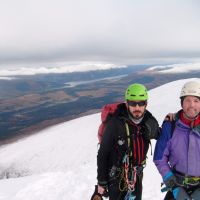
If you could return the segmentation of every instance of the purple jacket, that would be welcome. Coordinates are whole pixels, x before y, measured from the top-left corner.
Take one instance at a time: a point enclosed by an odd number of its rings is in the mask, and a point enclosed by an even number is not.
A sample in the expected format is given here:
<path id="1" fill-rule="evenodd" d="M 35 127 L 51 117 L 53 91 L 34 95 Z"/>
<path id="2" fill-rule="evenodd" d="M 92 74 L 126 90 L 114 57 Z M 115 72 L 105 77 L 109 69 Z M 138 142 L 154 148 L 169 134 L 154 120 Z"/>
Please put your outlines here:
<path id="1" fill-rule="evenodd" d="M 163 124 L 161 134 L 156 144 L 154 155 L 154 162 L 163 178 L 169 171 L 171 171 L 174 169 L 179 172 L 186 175 L 191 176 L 200 176 L 200 124 L 192 129 L 187 125 L 185 125 L 179 118 L 176 122 L 173 134 L 171 129 L 172 123 L 169 121 L 165 121 Z"/>

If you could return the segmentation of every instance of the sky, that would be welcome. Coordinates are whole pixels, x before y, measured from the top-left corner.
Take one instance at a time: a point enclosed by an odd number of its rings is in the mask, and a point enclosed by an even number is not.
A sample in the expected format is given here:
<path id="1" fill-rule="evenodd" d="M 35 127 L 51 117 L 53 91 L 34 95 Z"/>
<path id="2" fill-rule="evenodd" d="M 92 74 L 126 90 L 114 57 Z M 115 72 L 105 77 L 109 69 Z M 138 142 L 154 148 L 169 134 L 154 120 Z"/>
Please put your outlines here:
<path id="1" fill-rule="evenodd" d="M 200 41 L 199 37 L 200 33 L 200 11 L 199 13 L 200 4 L 199 0 L 127 0 L 33 0 L 0 0 L 0 22 L 1 26 L 0 37 L 0 68 L 19 66 L 36 66 L 41 67 L 41 65 L 49 67 L 64 64 L 87 62 L 106 63 L 117 64 L 122 65 L 135 64 L 195 62 L 200 60 Z"/>
<path id="2" fill-rule="evenodd" d="M 9 144 L 0 146 L 0 177 L 10 176 L 10 179 L 0 179 L 0 200 L 64 200 L 68 199 L 73 200 L 90 199 L 96 183 L 96 158 L 98 146 L 97 131 L 100 124 L 100 113 L 79 118 L 50 127 L 28 137 Z M 149 91 L 149 96 L 148 109 L 158 119 L 160 126 L 167 113 L 179 111 L 180 107 L 179 95 L 182 87 L 185 82 L 191 80 L 200 81 L 198 77 L 197 79 L 189 79 L 174 81 L 153 89 Z M 153 157 L 149 150 L 148 155 L 147 165 L 144 170 L 143 193 L 143 200 L 155 200 L 162 199 L 165 194 L 160 192 L 161 177 L 152 161 Z M 153 139 L 152 145 L 154 151 L 155 142 Z"/>

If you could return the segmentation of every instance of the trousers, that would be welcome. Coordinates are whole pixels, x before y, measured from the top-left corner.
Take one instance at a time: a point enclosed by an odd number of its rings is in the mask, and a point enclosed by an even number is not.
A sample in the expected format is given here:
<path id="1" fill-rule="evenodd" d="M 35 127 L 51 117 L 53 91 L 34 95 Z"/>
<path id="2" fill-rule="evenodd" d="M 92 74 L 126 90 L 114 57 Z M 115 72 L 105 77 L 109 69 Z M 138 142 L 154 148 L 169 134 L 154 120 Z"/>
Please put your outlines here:
<path id="1" fill-rule="evenodd" d="M 200 198 L 200 186 L 196 186 L 194 187 L 184 188 L 187 193 L 191 198 L 193 200 L 199 200 Z M 168 191 L 164 199 L 165 200 L 176 200 L 174 197 L 172 192 L 170 191 Z"/>

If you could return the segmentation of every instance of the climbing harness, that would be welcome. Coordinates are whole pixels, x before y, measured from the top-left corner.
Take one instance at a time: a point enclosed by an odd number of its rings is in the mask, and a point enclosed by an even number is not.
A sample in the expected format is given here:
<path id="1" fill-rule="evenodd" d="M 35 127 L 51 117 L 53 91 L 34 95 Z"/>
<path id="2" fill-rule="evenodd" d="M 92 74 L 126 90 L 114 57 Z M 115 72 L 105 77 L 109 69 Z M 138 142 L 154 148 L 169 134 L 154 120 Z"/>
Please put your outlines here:
<path id="1" fill-rule="evenodd" d="M 176 185 L 182 187 L 189 188 L 194 186 L 198 186 L 199 185 L 200 187 L 200 177 L 194 177 L 186 176 L 182 176 L 178 174 L 176 174 L 176 181 L 177 179 Z M 165 187 L 160 190 L 163 192 L 167 192 L 165 191 L 171 190 L 171 188 Z M 164 184 L 165 183 L 161 183 L 161 188 Z"/>
<path id="2" fill-rule="evenodd" d="M 120 181 L 119 184 L 119 190 L 122 192 L 127 191 L 127 193 L 125 197 L 125 200 L 133 200 L 137 197 L 132 193 L 135 191 L 135 187 L 137 180 L 137 178 L 141 176 L 142 174 L 143 168 L 145 167 L 146 161 L 145 159 L 139 166 L 134 166 L 133 159 L 133 152 L 131 148 L 130 149 L 131 144 L 129 128 L 127 123 L 125 123 L 126 131 L 127 135 L 127 139 L 128 149 L 123 158 L 122 163 L 123 164 Z"/>
<path id="3" fill-rule="evenodd" d="M 200 185 L 200 177 L 185 177 L 183 181 L 183 184 L 187 186 L 187 185 L 192 186 Z"/>

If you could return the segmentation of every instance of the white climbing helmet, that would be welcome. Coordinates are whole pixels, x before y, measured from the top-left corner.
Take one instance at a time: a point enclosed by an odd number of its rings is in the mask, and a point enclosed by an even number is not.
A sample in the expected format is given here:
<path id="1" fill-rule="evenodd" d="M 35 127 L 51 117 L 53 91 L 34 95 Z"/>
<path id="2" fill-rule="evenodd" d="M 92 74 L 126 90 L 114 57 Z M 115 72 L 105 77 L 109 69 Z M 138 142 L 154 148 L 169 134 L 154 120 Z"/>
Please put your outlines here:
<path id="1" fill-rule="evenodd" d="M 200 97 L 200 82 L 194 81 L 190 81 L 186 83 L 185 82 L 184 86 L 183 86 L 180 94 L 180 98 L 186 96 L 195 96 Z"/>

